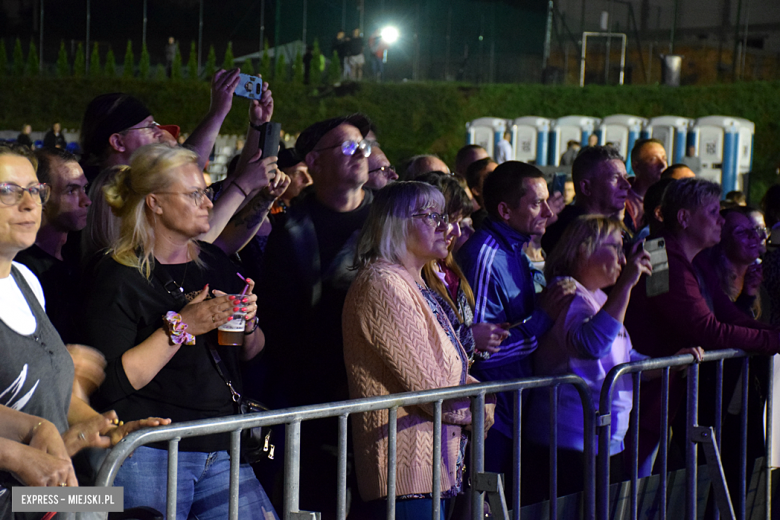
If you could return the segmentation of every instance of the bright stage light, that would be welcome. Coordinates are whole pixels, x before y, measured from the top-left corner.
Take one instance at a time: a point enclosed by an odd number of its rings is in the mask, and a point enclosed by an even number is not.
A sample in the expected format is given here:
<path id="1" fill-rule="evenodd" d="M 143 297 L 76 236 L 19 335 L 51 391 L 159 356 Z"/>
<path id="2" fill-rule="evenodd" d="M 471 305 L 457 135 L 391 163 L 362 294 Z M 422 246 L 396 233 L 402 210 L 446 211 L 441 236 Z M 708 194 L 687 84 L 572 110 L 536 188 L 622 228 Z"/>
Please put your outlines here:
<path id="1" fill-rule="evenodd" d="M 397 41 L 399 37 L 399 31 L 395 27 L 389 26 L 381 29 L 381 37 L 386 43 L 391 44 Z"/>

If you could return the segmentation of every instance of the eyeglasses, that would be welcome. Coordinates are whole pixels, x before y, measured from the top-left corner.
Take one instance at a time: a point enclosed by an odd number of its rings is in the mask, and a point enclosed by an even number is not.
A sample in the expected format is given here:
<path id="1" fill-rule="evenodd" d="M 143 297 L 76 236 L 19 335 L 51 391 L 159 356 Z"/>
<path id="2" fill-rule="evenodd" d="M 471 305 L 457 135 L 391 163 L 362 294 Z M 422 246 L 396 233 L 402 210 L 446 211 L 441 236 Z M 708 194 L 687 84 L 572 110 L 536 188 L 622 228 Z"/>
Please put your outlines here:
<path id="1" fill-rule="evenodd" d="M 365 140 L 359 141 L 348 140 L 335 145 L 318 149 L 317 151 L 331 149 L 341 147 L 342 154 L 346 156 L 353 156 L 359 149 L 362 153 L 363 157 L 368 158 L 371 154 L 372 146 L 370 140 Z"/>
<path id="2" fill-rule="evenodd" d="M 24 192 L 28 192 L 33 201 L 40 205 L 45 204 L 49 197 L 51 190 L 50 186 L 44 183 L 35 184 L 25 188 L 13 183 L 0 183 L 0 201 L 3 205 L 10 206 L 18 204 L 22 199 Z"/>
<path id="3" fill-rule="evenodd" d="M 762 240 L 768 238 L 769 236 L 769 232 L 767 227 L 763 226 L 755 226 L 754 229 Z"/>
<path id="4" fill-rule="evenodd" d="M 733 234 L 736 238 L 740 240 L 751 239 L 757 239 L 761 240 L 767 236 L 761 233 L 759 225 L 758 227 L 752 228 L 746 228 L 738 227 L 734 229 Z M 766 232 L 766 228 L 763 228 L 765 234 Z"/>
<path id="5" fill-rule="evenodd" d="M 134 130 L 150 130 L 154 131 L 156 129 L 160 127 L 160 124 L 154 121 L 149 124 L 149 125 L 138 127 L 131 127 L 126 129 L 121 133 L 125 133 Z"/>
<path id="6" fill-rule="evenodd" d="M 429 225 L 433 225 L 437 229 L 441 227 L 446 227 L 449 223 L 449 216 L 445 214 L 441 214 L 434 212 L 430 213 L 424 213 L 414 214 L 410 217 L 417 218 L 424 218 Z"/>
<path id="7" fill-rule="evenodd" d="M 214 192 L 211 187 L 206 187 L 208 188 L 195 190 L 191 192 L 156 192 L 159 194 L 174 194 L 188 196 L 196 207 L 201 206 L 203 202 L 203 198 L 206 197 L 209 201 L 213 201 Z"/>
<path id="8" fill-rule="evenodd" d="M 390 165 L 382 166 L 382 167 L 369 170 L 369 174 L 373 173 L 378 172 L 388 178 L 396 177 L 397 178 L 398 176 L 394 166 Z"/>

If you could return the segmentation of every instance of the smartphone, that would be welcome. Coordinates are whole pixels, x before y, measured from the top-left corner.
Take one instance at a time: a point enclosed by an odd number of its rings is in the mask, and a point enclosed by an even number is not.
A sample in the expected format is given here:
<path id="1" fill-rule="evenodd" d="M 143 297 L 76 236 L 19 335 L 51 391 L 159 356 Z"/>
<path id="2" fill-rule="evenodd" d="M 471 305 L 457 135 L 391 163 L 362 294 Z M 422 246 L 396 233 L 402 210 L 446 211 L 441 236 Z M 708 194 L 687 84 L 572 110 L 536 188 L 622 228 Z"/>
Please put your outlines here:
<path id="1" fill-rule="evenodd" d="M 565 185 L 567 174 L 563 172 L 555 172 L 553 178 L 551 188 L 551 193 L 565 193 Z"/>
<path id="2" fill-rule="evenodd" d="M 278 156 L 279 152 L 279 147 L 281 124 L 273 122 L 267 122 L 262 125 L 260 130 L 261 134 L 259 140 L 259 147 L 262 151 L 262 158 L 273 156 Z"/>
<path id="3" fill-rule="evenodd" d="M 239 82 L 234 92 L 234 95 L 256 100 L 260 100 L 262 95 L 262 78 L 259 76 L 253 76 L 246 74 L 239 74 Z"/>
<path id="4" fill-rule="evenodd" d="M 652 266 L 652 274 L 646 278 L 646 293 L 648 297 L 652 297 L 669 292 L 669 269 L 668 258 L 664 238 L 655 238 L 657 239 L 648 240 L 643 243 L 644 250 L 650 254 L 650 259 Z"/>

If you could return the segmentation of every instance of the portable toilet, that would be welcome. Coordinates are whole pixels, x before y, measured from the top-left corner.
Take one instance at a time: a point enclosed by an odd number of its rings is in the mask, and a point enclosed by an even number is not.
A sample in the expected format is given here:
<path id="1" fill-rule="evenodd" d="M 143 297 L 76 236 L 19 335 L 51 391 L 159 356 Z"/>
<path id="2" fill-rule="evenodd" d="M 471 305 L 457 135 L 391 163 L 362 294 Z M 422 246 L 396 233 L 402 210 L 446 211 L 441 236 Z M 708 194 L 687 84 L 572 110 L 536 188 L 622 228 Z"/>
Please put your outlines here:
<path id="1" fill-rule="evenodd" d="M 550 119 L 533 116 L 527 116 L 515 119 L 512 123 L 513 137 L 513 148 L 516 160 L 541 166 L 546 166 L 548 163 L 548 152 L 550 129 L 552 121 Z"/>
<path id="2" fill-rule="evenodd" d="M 658 116 L 650 119 L 645 129 L 645 137 L 657 139 L 662 142 L 666 152 L 667 157 L 667 161 L 669 165 L 680 163 L 682 159 L 686 154 L 688 132 L 693 123 L 692 119 L 676 116 Z"/>
<path id="3" fill-rule="evenodd" d="M 688 143 L 694 146 L 701 163 L 701 170 L 697 176 L 721 183 L 724 197 L 729 191 L 743 190 L 745 185 L 743 175 L 748 173 L 752 168 L 753 140 L 756 125 L 752 122 L 741 118 L 725 116 L 707 116 L 696 120 L 692 130 L 692 137 Z"/>
<path id="4" fill-rule="evenodd" d="M 466 124 L 467 132 L 466 144 L 476 144 L 483 147 L 487 152 L 489 156 L 493 157 L 496 145 L 503 137 L 507 124 L 506 120 L 500 118 L 486 117 L 482 117 L 474 120 Z"/>
<path id="5" fill-rule="evenodd" d="M 588 145 L 588 138 L 594 133 L 598 136 L 599 134 L 597 129 L 601 121 L 600 119 L 594 117 L 586 116 L 573 115 L 559 118 L 553 121 L 552 127 L 550 133 L 550 139 L 548 165 L 555 166 L 559 166 L 561 157 L 566 151 L 568 141 L 572 140 L 577 141 L 584 147 Z M 599 145 L 601 143 L 601 139 L 599 135 Z"/>
<path id="6" fill-rule="evenodd" d="M 647 119 L 636 116 L 620 114 L 605 117 L 602 121 L 600 127 L 601 132 L 600 141 L 602 145 L 609 143 L 618 150 L 625 160 L 628 173 L 632 173 L 629 155 L 635 143 L 641 136 L 641 134 L 648 121 Z"/>

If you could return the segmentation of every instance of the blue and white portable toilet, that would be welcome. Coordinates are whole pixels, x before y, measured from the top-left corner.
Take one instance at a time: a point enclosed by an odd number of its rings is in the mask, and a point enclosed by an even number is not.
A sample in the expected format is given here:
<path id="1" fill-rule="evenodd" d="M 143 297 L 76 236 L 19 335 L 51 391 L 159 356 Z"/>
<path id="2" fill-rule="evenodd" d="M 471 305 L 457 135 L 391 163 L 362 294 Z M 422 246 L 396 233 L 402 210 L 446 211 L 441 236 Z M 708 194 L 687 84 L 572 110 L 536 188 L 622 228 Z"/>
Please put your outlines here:
<path id="1" fill-rule="evenodd" d="M 605 117 L 602 121 L 600 126 L 601 134 L 600 144 L 605 144 L 610 143 L 616 148 L 626 161 L 626 167 L 629 174 L 633 173 L 632 172 L 629 155 L 636 141 L 641 138 L 641 134 L 648 121 L 647 119 L 642 117 L 623 114 L 618 114 Z"/>
<path id="2" fill-rule="evenodd" d="M 701 162 L 700 177 L 720 183 L 723 191 L 723 195 L 731 191 L 744 189 L 744 176 L 752 169 L 753 139 L 755 131 L 755 124 L 745 119 L 726 116 L 707 116 L 696 120 L 692 130 L 692 137 L 689 142 L 696 148 L 696 152 Z"/>
<path id="3" fill-rule="evenodd" d="M 573 115 L 559 118 L 553 121 L 550 138 L 548 165 L 555 166 L 559 166 L 561 157 L 566 151 L 568 141 L 574 140 L 578 142 L 584 147 L 588 145 L 588 139 L 590 135 L 595 133 L 599 138 L 599 145 L 602 142 L 598 131 L 598 127 L 601 122 L 598 118 L 587 116 Z"/>
<path id="4" fill-rule="evenodd" d="M 515 119 L 512 123 L 513 137 L 513 147 L 515 160 L 542 166 L 548 165 L 548 151 L 551 123 L 551 119 L 533 116 L 527 116 Z"/>
<path id="5" fill-rule="evenodd" d="M 501 140 L 507 127 L 507 123 L 505 119 L 489 117 L 482 117 L 474 120 L 466 124 L 467 132 L 466 144 L 476 144 L 483 147 L 487 152 L 489 156 L 494 157 L 497 143 Z"/>
<path id="6" fill-rule="evenodd" d="M 680 163 L 682 159 L 686 154 L 688 132 L 694 121 L 692 119 L 670 115 L 651 118 L 645 128 L 645 137 L 657 139 L 662 142 L 666 152 L 667 157 L 667 161 L 669 165 Z"/>

